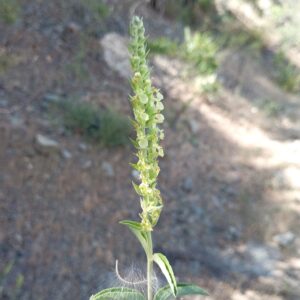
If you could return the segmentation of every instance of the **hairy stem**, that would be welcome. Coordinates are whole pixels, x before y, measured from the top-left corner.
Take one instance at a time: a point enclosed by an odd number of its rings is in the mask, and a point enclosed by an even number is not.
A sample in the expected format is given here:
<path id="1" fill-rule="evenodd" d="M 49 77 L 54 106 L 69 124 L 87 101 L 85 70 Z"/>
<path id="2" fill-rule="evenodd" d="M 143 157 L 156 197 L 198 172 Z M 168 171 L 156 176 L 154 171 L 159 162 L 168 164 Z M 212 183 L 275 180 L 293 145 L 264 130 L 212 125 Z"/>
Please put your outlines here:
<path id="1" fill-rule="evenodd" d="M 147 255 L 147 300 L 152 300 L 153 298 L 152 292 L 153 290 L 153 285 L 152 287 L 153 279 L 153 249 L 151 232 L 148 232 L 149 247 Z"/>

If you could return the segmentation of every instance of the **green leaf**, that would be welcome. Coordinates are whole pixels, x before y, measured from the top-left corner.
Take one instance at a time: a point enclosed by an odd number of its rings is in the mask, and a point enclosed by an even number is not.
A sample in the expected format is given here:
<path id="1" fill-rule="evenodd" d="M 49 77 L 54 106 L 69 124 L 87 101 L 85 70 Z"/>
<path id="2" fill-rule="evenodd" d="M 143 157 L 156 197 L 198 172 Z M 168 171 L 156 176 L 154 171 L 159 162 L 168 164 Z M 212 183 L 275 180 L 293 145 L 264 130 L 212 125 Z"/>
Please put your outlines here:
<path id="1" fill-rule="evenodd" d="M 110 288 L 103 290 L 96 294 L 91 296 L 89 300 L 109 300 L 113 299 L 122 300 L 145 300 L 145 298 L 142 293 L 136 290 L 128 288 L 122 288 L 116 287 L 114 288 Z"/>
<path id="2" fill-rule="evenodd" d="M 177 286 L 177 297 L 181 297 L 189 295 L 200 295 L 207 296 L 209 295 L 205 290 L 198 286 L 193 284 L 183 283 L 178 283 Z M 164 287 L 160 289 L 159 289 L 154 298 L 154 300 L 166 300 L 171 299 L 172 295 L 173 297 L 173 293 L 171 290 L 169 285 L 168 285 Z"/>
<path id="3" fill-rule="evenodd" d="M 139 185 L 138 185 L 133 182 L 132 183 L 134 188 L 137 194 L 141 196 L 142 194 L 140 190 Z"/>
<path id="4" fill-rule="evenodd" d="M 123 221 L 121 221 L 120 224 L 127 226 L 137 238 L 140 242 L 145 251 L 146 255 L 148 255 L 150 246 L 148 236 L 146 231 L 144 231 L 140 223 L 135 221 L 125 220 Z"/>
<path id="5" fill-rule="evenodd" d="M 177 285 L 175 277 L 171 266 L 169 263 L 167 257 L 160 253 L 156 253 L 153 255 L 153 259 L 155 263 L 157 263 L 168 282 L 173 295 L 176 296 L 177 294 Z"/>

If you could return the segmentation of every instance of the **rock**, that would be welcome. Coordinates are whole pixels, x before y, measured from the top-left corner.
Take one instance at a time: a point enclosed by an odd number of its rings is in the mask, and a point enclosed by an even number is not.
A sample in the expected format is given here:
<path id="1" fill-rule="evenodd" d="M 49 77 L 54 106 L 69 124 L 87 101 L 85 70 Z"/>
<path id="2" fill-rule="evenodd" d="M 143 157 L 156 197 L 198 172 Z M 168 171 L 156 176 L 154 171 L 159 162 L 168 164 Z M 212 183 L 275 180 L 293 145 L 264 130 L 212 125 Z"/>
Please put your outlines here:
<path id="1" fill-rule="evenodd" d="M 61 101 L 61 97 L 59 95 L 51 93 L 47 93 L 46 95 L 45 93 L 43 100 L 49 103 L 59 103 Z"/>
<path id="2" fill-rule="evenodd" d="M 223 260 L 227 262 L 228 266 L 228 270 L 234 273 L 241 274 L 251 277 L 255 277 L 264 276 L 269 277 L 273 276 L 276 269 L 277 264 L 280 259 L 280 253 L 277 248 L 253 242 L 249 242 L 238 249 L 238 251 L 233 251 L 227 252 L 223 254 Z"/>
<path id="3" fill-rule="evenodd" d="M 220 209 L 224 209 L 224 206 L 226 202 L 226 198 L 222 197 L 221 197 L 218 195 L 212 195 L 211 198 L 211 200 L 214 206 Z"/>
<path id="4" fill-rule="evenodd" d="M 113 167 L 110 163 L 106 162 L 102 162 L 101 167 L 101 168 L 108 177 L 114 177 L 115 174 L 114 171 Z"/>
<path id="5" fill-rule="evenodd" d="M 280 254 L 277 248 L 272 247 L 256 243 L 251 242 L 246 245 L 245 251 L 242 253 L 245 258 L 245 263 L 244 268 L 247 273 L 259 276 L 266 276 L 271 275 L 275 268 L 276 263 L 280 258 Z"/>
<path id="6" fill-rule="evenodd" d="M 290 246 L 294 241 L 296 237 L 292 232 L 289 231 L 284 233 L 276 235 L 273 237 L 273 241 L 278 245 L 284 247 Z"/>
<path id="7" fill-rule="evenodd" d="M 88 146 L 84 143 L 80 143 L 78 146 L 81 151 L 86 151 L 88 148 Z"/>
<path id="8" fill-rule="evenodd" d="M 205 212 L 204 209 L 198 206 L 197 206 L 193 208 L 193 212 L 197 215 L 198 218 L 203 218 L 201 217 L 205 216 Z"/>
<path id="9" fill-rule="evenodd" d="M 24 125 L 24 121 L 21 117 L 17 116 L 11 116 L 10 118 L 10 122 L 13 127 L 20 127 Z"/>
<path id="10" fill-rule="evenodd" d="M 230 226 L 228 230 L 227 235 L 229 240 L 236 241 L 240 238 L 241 234 L 240 230 L 234 226 Z"/>
<path id="11" fill-rule="evenodd" d="M 80 32 L 81 28 L 82 27 L 78 24 L 74 22 L 71 22 L 67 24 L 65 29 L 73 33 L 77 33 Z"/>
<path id="12" fill-rule="evenodd" d="M 193 188 L 193 181 L 192 177 L 187 177 L 183 180 L 182 185 L 182 189 L 186 192 L 191 192 Z"/>
<path id="13" fill-rule="evenodd" d="M 104 53 L 104 59 L 107 64 L 111 69 L 115 71 L 122 77 L 126 79 L 130 78 L 131 74 L 130 62 L 129 61 L 128 43 L 127 39 L 120 35 L 114 32 L 108 33 L 101 39 L 100 43 L 103 49 Z"/>
<path id="14" fill-rule="evenodd" d="M 275 189 L 281 189 L 286 187 L 286 180 L 282 171 L 279 171 L 275 173 L 271 181 L 271 187 L 273 187 Z"/>
<path id="15" fill-rule="evenodd" d="M 72 153 L 69 151 L 65 149 L 64 148 L 61 152 L 62 157 L 66 159 L 67 159 L 67 160 L 72 158 Z"/>
<path id="16" fill-rule="evenodd" d="M 90 160 L 86 160 L 88 161 L 84 161 L 82 164 L 82 168 L 85 169 L 89 169 L 92 165 L 92 161 Z"/>
<path id="17" fill-rule="evenodd" d="M 278 189 L 286 188 L 291 189 L 300 189 L 300 168 L 293 166 L 291 166 L 277 172 L 274 176 L 271 182 L 272 187 Z"/>
<path id="18" fill-rule="evenodd" d="M 8 105 L 8 101 L 5 99 L 0 99 L 0 107 L 6 107 Z"/>
<path id="19" fill-rule="evenodd" d="M 198 131 L 200 127 L 198 122 L 196 120 L 192 119 L 188 119 L 188 123 L 191 131 L 193 134 L 196 134 Z"/>
<path id="20" fill-rule="evenodd" d="M 245 291 L 247 292 L 241 293 L 240 291 L 236 291 L 232 294 L 231 299 L 234 300 L 259 300 L 263 299 L 276 300 L 282 300 L 284 299 L 278 296 L 273 296 L 275 295 L 270 296 L 270 294 L 262 294 L 255 291 L 249 290 Z"/>
<path id="21" fill-rule="evenodd" d="M 39 134 L 38 133 L 35 137 L 35 146 L 37 150 L 38 151 L 44 154 L 49 154 L 50 152 L 57 151 L 59 148 L 59 144 L 58 142 L 47 137 L 43 135 Z"/>
<path id="22" fill-rule="evenodd" d="M 294 167 L 289 167 L 284 170 L 284 175 L 285 177 L 289 188 L 294 189 L 300 189 L 300 168 L 293 166 Z"/>

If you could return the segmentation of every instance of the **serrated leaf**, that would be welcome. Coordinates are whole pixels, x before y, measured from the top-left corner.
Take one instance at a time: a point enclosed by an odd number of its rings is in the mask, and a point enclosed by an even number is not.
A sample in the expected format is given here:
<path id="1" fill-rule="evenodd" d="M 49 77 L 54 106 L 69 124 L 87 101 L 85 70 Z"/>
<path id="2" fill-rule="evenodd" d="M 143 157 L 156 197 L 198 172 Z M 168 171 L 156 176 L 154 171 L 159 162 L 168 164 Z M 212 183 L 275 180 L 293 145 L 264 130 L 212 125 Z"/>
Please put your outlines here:
<path id="1" fill-rule="evenodd" d="M 136 290 L 128 288 L 114 287 L 116 288 L 110 288 L 103 290 L 96 294 L 91 296 L 89 300 L 110 300 L 114 299 L 121 300 L 145 300 L 145 298 L 143 294 Z"/>
<path id="2" fill-rule="evenodd" d="M 131 138 L 129 138 L 134 147 L 138 149 L 139 147 L 137 142 Z"/>
<path id="3" fill-rule="evenodd" d="M 148 255 L 149 251 L 149 242 L 147 232 L 143 230 L 143 229 L 140 223 L 135 221 L 125 220 L 123 221 L 121 221 L 120 224 L 127 226 L 137 238 L 140 242 L 146 254 Z"/>
<path id="4" fill-rule="evenodd" d="M 177 285 L 176 280 L 174 275 L 173 270 L 166 257 L 166 256 L 160 253 L 156 253 L 153 255 L 153 259 L 155 263 L 157 263 L 168 282 L 173 295 L 176 296 L 177 294 Z"/>
<path id="5" fill-rule="evenodd" d="M 136 170 L 139 170 L 139 168 L 137 164 L 135 163 L 129 163 L 130 166 Z"/>
<path id="6" fill-rule="evenodd" d="M 193 284 L 183 283 L 178 283 L 177 286 L 177 297 L 181 297 L 191 295 L 200 295 L 207 296 L 209 295 L 205 290 L 198 286 Z M 169 285 L 166 286 L 158 290 L 154 297 L 154 300 L 168 300 L 173 298 L 174 296 L 171 290 Z"/>

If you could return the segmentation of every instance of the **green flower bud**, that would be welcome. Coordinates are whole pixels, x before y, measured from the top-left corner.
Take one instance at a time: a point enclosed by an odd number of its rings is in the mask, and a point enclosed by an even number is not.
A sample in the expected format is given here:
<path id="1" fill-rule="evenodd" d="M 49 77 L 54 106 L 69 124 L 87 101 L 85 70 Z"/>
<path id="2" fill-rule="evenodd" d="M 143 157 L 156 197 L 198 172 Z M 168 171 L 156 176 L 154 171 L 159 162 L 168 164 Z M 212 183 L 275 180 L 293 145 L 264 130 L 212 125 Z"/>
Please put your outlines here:
<path id="1" fill-rule="evenodd" d="M 160 102 L 159 101 L 156 105 L 157 110 L 162 111 L 164 109 L 164 105 Z"/>
<path id="2" fill-rule="evenodd" d="M 164 119 L 164 116 L 162 114 L 158 114 L 156 115 L 157 123 L 163 123 Z"/>
<path id="3" fill-rule="evenodd" d="M 138 143 L 141 149 L 146 149 L 148 145 L 148 142 L 146 138 L 144 139 L 142 139 L 138 141 Z"/>
<path id="4" fill-rule="evenodd" d="M 141 94 L 139 97 L 139 98 L 141 102 L 141 103 L 146 104 L 148 102 L 148 98 L 145 94 Z"/>

